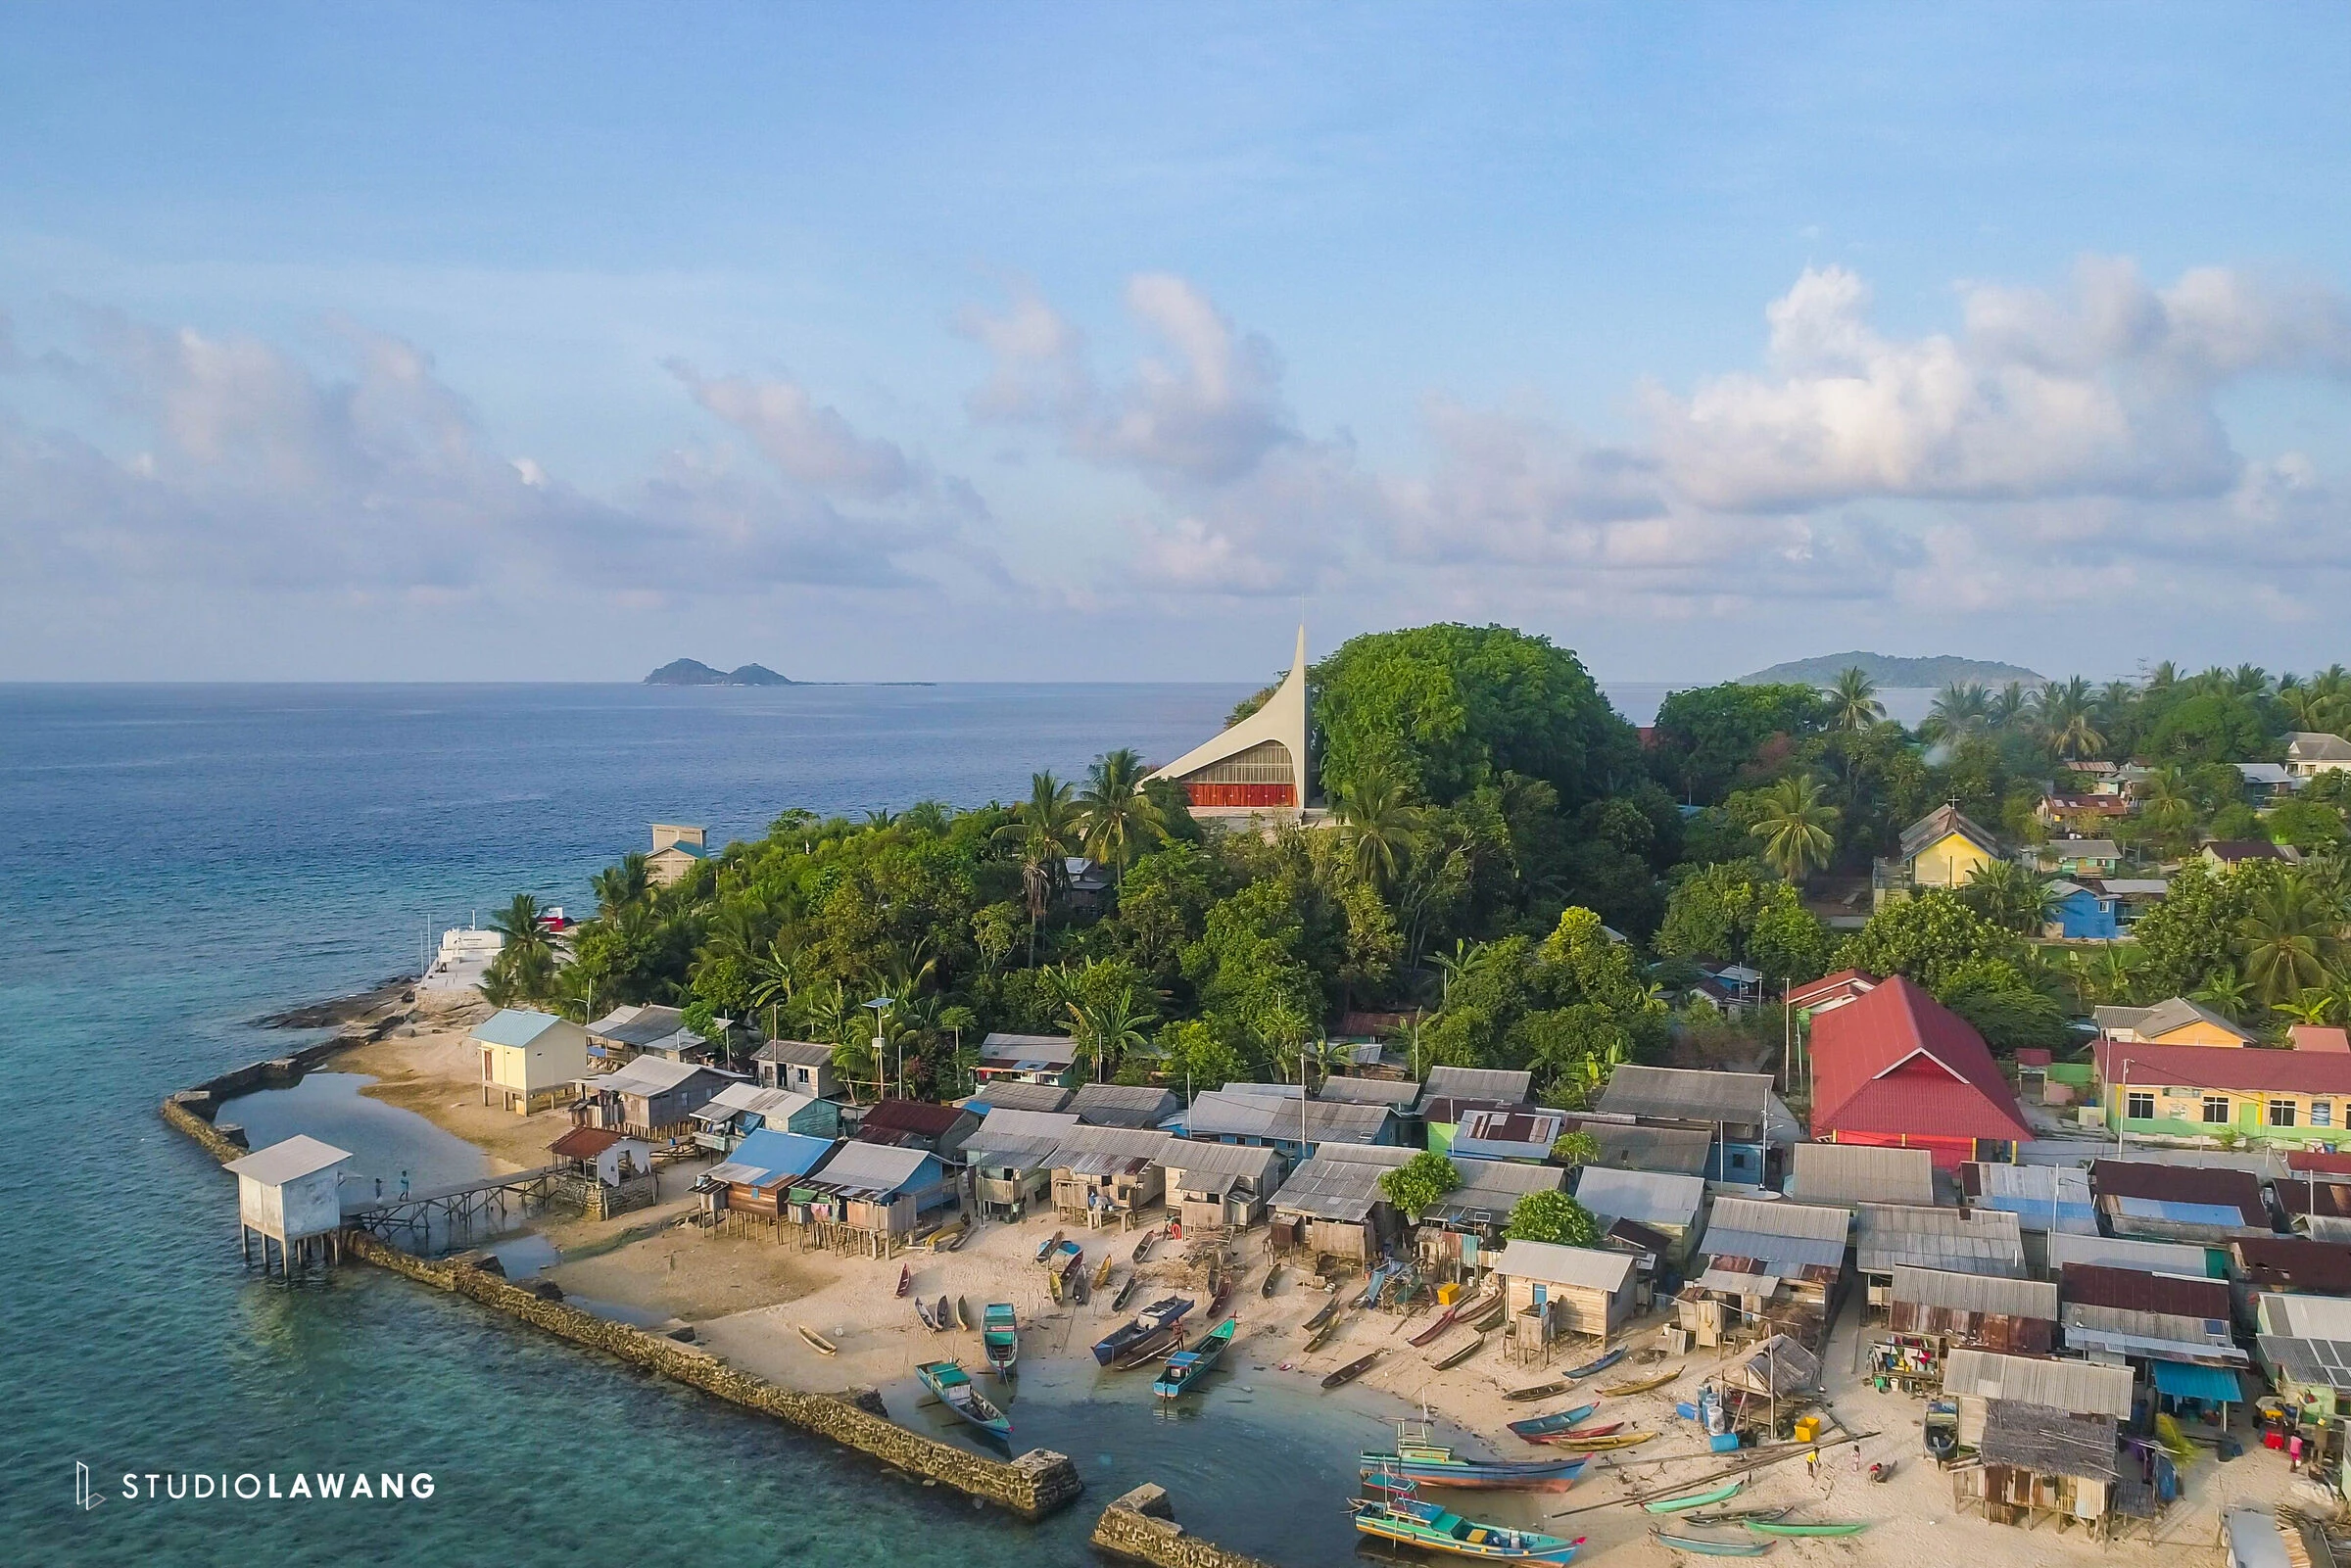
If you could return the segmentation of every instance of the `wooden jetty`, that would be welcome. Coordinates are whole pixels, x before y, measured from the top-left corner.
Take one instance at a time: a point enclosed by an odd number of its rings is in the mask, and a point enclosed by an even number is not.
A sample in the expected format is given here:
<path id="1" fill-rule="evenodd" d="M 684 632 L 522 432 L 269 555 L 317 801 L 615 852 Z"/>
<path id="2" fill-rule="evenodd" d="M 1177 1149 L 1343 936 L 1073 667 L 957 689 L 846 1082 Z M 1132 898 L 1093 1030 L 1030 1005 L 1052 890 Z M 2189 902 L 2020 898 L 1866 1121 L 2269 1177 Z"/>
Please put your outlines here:
<path id="1" fill-rule="evenodd" d="M 345 1225 L 386 1236 L 405 1229 L 420 1237 L 428 1233 L 435 1216 L 445 1219 L 454 1229 L 491 1212 L 504 1217 L 510 1203 L 519 1205 L 525 1213 L 544 1207 L 563 1167 L 552 1165 L 475 1179 L 469 1182 L 413 1192 L 403 1198 L 391 1198 L 345 1208 L 342 1215 Z"/>

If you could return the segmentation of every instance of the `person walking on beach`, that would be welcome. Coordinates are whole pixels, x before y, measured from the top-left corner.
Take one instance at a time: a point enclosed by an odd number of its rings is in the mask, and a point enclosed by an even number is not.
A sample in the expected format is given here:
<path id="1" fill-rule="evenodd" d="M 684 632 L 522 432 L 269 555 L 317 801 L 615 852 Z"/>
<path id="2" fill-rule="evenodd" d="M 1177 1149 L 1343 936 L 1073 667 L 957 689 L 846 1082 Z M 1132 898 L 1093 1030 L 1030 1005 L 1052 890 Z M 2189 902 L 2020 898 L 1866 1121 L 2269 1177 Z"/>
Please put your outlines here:
<path id="1" fill-rule="evenodd" d="M 1820 1453 L 1816 1447 L 1807 1451 L 1806 1459 L 1808 1479 L 1817 1484 L 1819 1478 Z"/>

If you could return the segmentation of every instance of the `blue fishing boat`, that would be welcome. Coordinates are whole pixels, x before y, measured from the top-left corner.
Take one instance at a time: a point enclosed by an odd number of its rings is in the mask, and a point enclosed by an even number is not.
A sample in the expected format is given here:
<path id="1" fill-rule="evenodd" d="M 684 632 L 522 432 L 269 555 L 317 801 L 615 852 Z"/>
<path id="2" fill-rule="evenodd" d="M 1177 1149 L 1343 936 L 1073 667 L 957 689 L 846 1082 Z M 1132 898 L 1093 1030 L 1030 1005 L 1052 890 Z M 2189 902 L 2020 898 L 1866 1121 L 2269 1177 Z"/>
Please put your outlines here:
<path id="1" fill-rule="evenodd" d="M 1219 1361 L 1232 1342 L 1236 1331 L 1236 1320 L 1226 1317 L 1189 1350 L 1177 1352 L 1169 1357 L 1160 1376 L 1153 1384 L 1153 1393 L 1161 1399 L 1174 1400 L 1192 1392 Z"/>
<path id="2" fill-rule="evenodd" d="M 1628 1353 L 1628 1347 L 1620 1347 L 1589 1362 L 1566 1371 L 1564 1375 L 1568 1380 L 1579 1380 L 1592 1376 L 1612 1366 L 1624 1359 Z"/>
<path id="3" fill-rule="evenodd" d="M 1529 1442 L 1543 1442 L 1566 1432 L 1594 1414 L 1599 1408 L 1598 1402 L 1590 1402 L 1547 1415 L 1509 1423 L 1509 1429 L 1515 1435 Z"/>
<path id="4" fill-rule="evenodd" d="M 1567 1564 L 1585 1543 L 1585 1538 L 1568 1539 L 1466 1519 L 1438 1504 L 1418 1499 L 1409 1477 L 1383 1477 L 1369 1483 L 1371 1495 L 1352 1503 L 1355 1527 L 1360 1534 L 1402 1544 L 1457 1556 L 1513 1563 Z"/>
<path id="5" fill-rule="evenodd" d="M 1013 1428 L 1009 1417 L 983 1395 L 958 1362 L 950 1359 L 920 1364 L 916 1369 L 918 1377 L 951 1411 L 964 1420 L 998 1439 L 1009 1439 Z"/>
<path id="6" fill-rule="evenodd" d="M 1008 1379 L 1014 1376 L 1018 1358 L 1018 1339 L 1015 1309 L 1010 1303 L 989 1304 L 985 1310 L 984 1332 L 984 1346 L 990 1370 L 998 1377 Z"/>
<path id="7" fill-rule="evenodd" d="M 1366 1451 L 1359 1456 L 1359 1475 L 1367 1479 L 1397 1475 L 1421 1485 L 1496 1490 L 1561 1492 L 1568 1490 L 1588 1463 L 1582 1456 L 1530 1461 L 1478 1460 L 1463 1457 L 1449 1448 L 1433 1443 L 1431 1428 L 1424 1422 L 1399 1421 L 1394 1450 L 1383 1452 Z"/>
<path id="8" fill-rule="evenodd" d="M 1092 1352 L 1099 1365 L 1108 1367 L 1125 1359 L 1144 1343 L 1176 1329 L 1194 1307 L 1193 1300 L 1172 1296 L 1153 1303 L 1131 1320 L 1093 1345 Z"/>

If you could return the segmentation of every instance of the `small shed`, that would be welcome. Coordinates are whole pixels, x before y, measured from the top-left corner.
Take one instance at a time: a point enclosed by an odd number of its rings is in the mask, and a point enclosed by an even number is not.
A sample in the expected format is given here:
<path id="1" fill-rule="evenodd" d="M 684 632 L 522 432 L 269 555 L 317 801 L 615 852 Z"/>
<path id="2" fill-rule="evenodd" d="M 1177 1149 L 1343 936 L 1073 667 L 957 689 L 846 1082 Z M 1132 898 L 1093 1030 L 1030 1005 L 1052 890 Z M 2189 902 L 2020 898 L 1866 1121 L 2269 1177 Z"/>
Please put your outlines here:
<path id="1" fill-rule="evenodd" d="M 832 1140 L 765 1129 L 748 1134 L 734 1150 L 727 1161 L 708 1169 L 696 1181 L 696 1190 L 703 1195 L 705 1211 L 720 1215 L 730 1226 L 752 1219 L 780 1227 L 785 1221 L 801 1222 L 808 1217 L 804 1212 L 795 1216 L 788 1198 L 792 1182 L 820 1170 L 839 1146 Z"/>
<path id="2" fill-rule="evenodd" d="M 910 1148 L 937 1155 L 942 1161 L 959 1163 L 968 1140 L 981 1124 L 981 1117 L 965 1107 L 888 1097 L 865 1109 L 856 1125 L 855 1138 L 861 1142 Z"/>
<path id="3" fill-rule="evenodd" d="M 1266 1217 L 1267 1206 L 1280 1180 L 1280 1156 L 1271 1148 L 1176 1140 L 1161 1157 L 1166 1173 L 1166 1201 L 1187 1235 L 1217 1235 L 1250 1228 Z"/>
<path id="4" fill-rule="evenodd" d="M 1181 1101 L 1172 1090 L 1150 1086 L 1108 1083 L 1080 1084 L 1065 1107 L 1086 1125 L 1139 1129 L 1156 1129 L 1181 1110 Z"/>
<path id="5" fill-rule="evenodd" d="M 642 1055 L 612 1072 L 580 1079 L 574 1117 L 579 1124 L 619 1130 L 641 1138 L 663 1139 L 692 1134 L 694 1117 L 730 1084 L 743 1081 L 739 1076 L 708 1066 Z"/>
<path id="6" fill-rule="evenodd" d="M 1467 1158 L 1544 1163 L 1564 1129 L 1567 1117 L 1560 1112 L 1538 1108 L 1534 1109 L 1483 1110 L 1471 1112 L 1457 1125 L 1448 1147 L 1448 1153 Z"/>
<path id="7" fill-rule="evenodd" d="M 613 1130 L 574 1126 L 549 1145 L 550 1151 L 570 1173 L 588 1177 L 613 1187 L 633 1178 L 652 1175 L 651 1147 L 643 1140 Z"/>
<path id="8" fill-rule="evenodd" d="M 1889 1325 L 1895 1347 L 1914 1357 L 1903 1365 L 1922 1364 L 1917 1353 L 1926 1353 L 1936 1364 L 1954 1348 L 1981 1349 L 2002 1354 L 2044 1356 L 2054 1352 L 2059 1311 L 2059 1289 L 2054 1283 L 1898 1264 L 1894 1268 L 1890 1292 Z"/>
<path id="9" fill-rule="evenodd" d="M 2005 1400 L 2037 1404 L 2068 1412 L 2102 1415 L 2116 1421 L 2130 1421 L 2134 1411 L 2135 1376 L 2129 1367 L 2077 1360 L 2033 1358 L 1970 1349 L 1952 1350 L 1943 1369 L 1943 1393 L 1958 1403 L 1958 1434 L 1961 1444 L 1980 1449 L 1990 1403 Z"/>
<path id="10" fill-rule="evenodd" d="M 1400 1230 L 1399 1218 L 1379 1188 L 1379 1177 L 1414 1159 L 1415 1151 L 1392 1146 L 1332 1143 L 1295 1168 L 1271 1199 L 1273 1248 L 1277 1253 L 1297 1249 L 1329 1254 L 1362 1264 L 1378 1256 L 1382 1242 Z"/>
<path id="11" fill-rule="evenodd" d="M 1881 1146 L 1803 1143 L 1793 1146 L 1787 1196 L 1803 1202 L 1851 1208 L 1865 1202 L 1932 1207 L 1935 1203 L 1933 1156 L 1927 1150 Z"/>
<path id="12" fill-rule="evenodd" d="M 481 1054 L 484 1106 L 497 1105 L 521 1116 L 566 1102 L 576 1094 L 577 1081 L 591 1071 L 587 1036 L 581 1025 L 559 1017 L 528 1010 L 503 1009 L 472 1028 L 468 1043 Z"/>
<path id="13" fill-rule="evenodd" d="M 966 1141 L 963 1152 L 980 1214 L 987 1218 L 1017 1219 L 1049 1197 L 1052 1175 L 1052 1157 L 1066 1134 L 1079 1125 L 1076 1116 L 1066 1112 L 991 1108 Z"/>
<path id="14" fill-rule="evenodd" d="M 225 1168 L 238 1177 L 240 1253 L 250 1260 L 250 1244 L 255 1235 L 261 1237 L 264 1274 L 270 1266 L 270 1242 L 277 1243 L 279 1270 L 289 1275 L 298 1261 L 306 1266 L 315 1259 L 339 1259 L 342 1211 L 339 1188 L 342 1167 L 355 1157 L 350 1153 L 306 1135 L 298 1135 L 230 1163 Z"/>
<path id="15" fill-rule="evenodd" d="M 1989 1399 L 1975 1444 L 1982 1463 L 1953 1472 L 1954 1505 L 1977 1510 L 1991 1522 L 2029 1527 L 2043 1519 L 2082 1525 L 2097 1536 L 2108 1534 L 2120 1470 L 2117 1446 L 2118 1419 L 2113 1414 L 2082 1412 L 2024 1401 Z"/>
<path id="16" fill-rule="evenodd" d="M 833 1054 L 834 1048 L 820 1043 L 778 1039 L 761 1044 L 753 1059 L 759 1082 L 765 1087 L 785 1089 L 822 1099 L 834 1099 L 841 1092 Z"/>
<path id="17" fill-rule="evenodd" d="M 1068 1130 L 1050 1158 L 1052 1202 L 1060 1216 L 1092 1226 L 1125 1222 L 1162 1204 L 1165 1191 L 1165 1161 L 1175 1140 L 1170 1134 L 1150 1129 L 1080 1124 Z"/>
<path id="18" fill-rule="evenodd" d="M 1717 1377 L 1727 1389 L 1767 1400 L 1788 1398 L 1819 1386 L 1822 1365 L 1817 1355 L 1786 1334 L 1774 1334 L 1727 1363 Z"/>
<path id="19" fill-rule="evenodd" d="M 1505 1350 L 1513 1360 L 1547 1361 L 1554 1342 L 1572 1334 L 1607 1341 L 1629 1316 L 1634 1307 L 1635 1259 L 1625 1253 L 1520 1240 L 1510 1242 L 1493 1259 L 1494 1272 L 1503 1280 L 1509 1339 Z"/>
<path id="20" fill-rule="evenodd" d="M 1705 1200 L 1705 1183 L 1702 1176 L 1588 1166 L 1577 1172 L 1574 1189 L 1577 1200 L 1605 1223 L 1627 1219 L 1667 1237 L 1669 1249 L 1661 1262 L 1677 1271 L 1686 1266 L 1693 1252 Z"/>

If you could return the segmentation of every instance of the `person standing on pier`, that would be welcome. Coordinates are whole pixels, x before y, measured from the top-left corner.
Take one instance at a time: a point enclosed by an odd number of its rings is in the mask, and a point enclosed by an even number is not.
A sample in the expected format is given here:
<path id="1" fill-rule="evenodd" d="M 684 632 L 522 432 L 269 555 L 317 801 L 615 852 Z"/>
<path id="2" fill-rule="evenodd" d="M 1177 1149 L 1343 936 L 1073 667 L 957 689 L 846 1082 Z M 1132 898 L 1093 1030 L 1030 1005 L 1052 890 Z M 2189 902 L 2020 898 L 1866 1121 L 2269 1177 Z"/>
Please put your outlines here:
<path id="1" fill-rule="evenodd" d="M 407 1201 L 409 1191 L 409 1172 L 404 1168 L 401 1173 L 401 1198 L 403 1202 Z"/>

